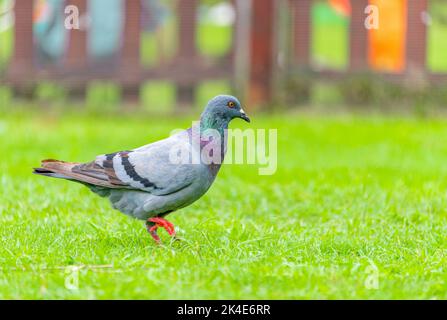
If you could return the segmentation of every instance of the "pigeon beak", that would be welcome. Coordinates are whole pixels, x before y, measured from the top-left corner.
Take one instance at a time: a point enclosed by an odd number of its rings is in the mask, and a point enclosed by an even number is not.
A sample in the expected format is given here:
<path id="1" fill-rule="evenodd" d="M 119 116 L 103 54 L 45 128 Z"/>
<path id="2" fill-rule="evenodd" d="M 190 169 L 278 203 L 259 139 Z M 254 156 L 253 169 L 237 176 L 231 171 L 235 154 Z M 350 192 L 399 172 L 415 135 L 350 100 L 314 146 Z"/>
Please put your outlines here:
<path id="1" fill-rule="evenodd" d="M 249 118 L 246 114 L 243 109 L 240 109 L 240 115 L 239 117 L 249 123 L 250 123 L 250 119 Z"/>

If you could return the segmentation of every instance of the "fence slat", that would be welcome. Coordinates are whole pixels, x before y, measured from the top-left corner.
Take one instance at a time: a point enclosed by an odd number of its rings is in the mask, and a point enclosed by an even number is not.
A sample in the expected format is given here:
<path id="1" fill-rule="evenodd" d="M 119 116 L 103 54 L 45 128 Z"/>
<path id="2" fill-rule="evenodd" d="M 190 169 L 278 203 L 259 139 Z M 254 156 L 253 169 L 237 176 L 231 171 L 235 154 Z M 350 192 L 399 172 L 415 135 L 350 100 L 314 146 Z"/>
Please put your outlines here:
<path id="1" fill-rule="evenodd" d="M 312 0 L 292 0 L 291 2 L 293 13 L 294 20 L 293 25 L 293 41 L 294 55 L 295 63 L 300 67 L 308 67 L 310 62 L 310 52 L 311 30 L 311 10 Z"/>
<path id="2" fill-rule="evenodd" d="M 33 62 L 34 54 L 33 31 L 33 9 L 34 5 L 33 1 L 15 1 L 14 12 L 15 25 L 14 32 L 14 47 L 10 66 L 7 71 L 7 78 L 11 85 L 15 97 L 20 97 L 28 99 L 32 99 L 34 91 L 35 84 L 29 80 L 34 70 Z"/>
<path id="3" fill-rule="evenodd" d="M 178 56 L 182 58 L 193 58 L 197 55 L 196 42 L 196 29 L 197 4 L 198 4 L 197 0 L 178 0 L 179 26 L 179 47 Z"/>
<path id="4" fill-rule="evenodd" d="M 407 28 L 406 51 L 406 67 L 407 71 L 416 73 L 425 72 L 426 66 L 427 35 L 427 29 L 423 19 L 423 15 L 428 9 L 428 0 L 419 0 L 417 1 L 412 1 L 410 6 L 408 4 L 407 17 Z"/>
<path id="5" fill-rule="evenodd" d="M 87 67 L 87 28 L 81 25 L 79 29 L 71 29 L 69 32 L 68 48 L 67 48 L 65 65 L 69 68 L 77 70 L 78 69 Z M 80 19 L 87 14 L 87 0 L 70 0 L 66 1 L 66 5 L 73 5 L 77 7 L 79 11 L 79 17 Z"/>
<path id="6" fill-rule="evenodd" d="M 197 57 L 196 39 L 197 25 L 197 10 L 198 0 L 178 0 L 178 5 L 177 9 L 179 20 L 178 26 L 179 42 L 177 56 L 177 60 L 180 64 L 193 63 Z M 183 108 L 192 106 L 195 100 L 196 84 L 177 84 L 177 102 L 179 106 Z"/>
<path id="7" fill-rule="evenodd" d="M 251 26 L 250 45 L 250 60 L 251 58 L 250 73 L 249 96 L 250 105 L 266 104 L 271 99 L 271 83 L 273 63 L 274 33 L 275 0 L 257 0 L 252 2 Z"/>
<path id="8" fill-rule="evenodd" d="M 366 29 L 364 24 L 366 16 L 364 11 L 368 4 L 368 0 L 351 0 L 351 5 L 352 9 L 350 29 L 350 67 L 351 71 L 359 71 L 367 69 L 368 65 L 368 30 Z"/>
<path id="9" fill-rule="evenodd" d="M 140 0 L 127 0 L 125 3 L 125 18 L 123 34 L 121 58 L 121 66 L 122 70 L 121 74 L 122 80 L 122 98 L 126 103 L 128 105 L 135 105 L 139 102 L 140 94 L 140 87 L 136 83 L 135 79 L 139 78 L 139 73 L 141 69 L 140 57 L 141 39 L 141 17 L 142 13 L 141 2 Z"/>
<path id="10" fill-rule="evenodd" d="M 122 64 L 126 66 L 130 66 L 139 69 L 140 65 L 140 53 L 141 19 L 141 0 L 126 0 L 125 3 L 125 19 L 122 44 Z"/>
<path id="11" fill-rule="evenodd" d="M 80 23 L 79 22 L 80 29 L 73 29 L 69 30 L 69 34 L 68 45 L 65 57 L 65 66 L 68 70 L 79 71 L 86 70 L 88 61 L 87 54 L 87 27 L 81 23 L 83 20 L 87 13 L 87 0 L 67 0 L 65 4 L 66 6 L 73 5 L 78 8 Z M 78 84 L 69 83 L 67 88 L 68 94 L 72 100 L 84 100 L 88 83 L 84 83 Z"/>
<path id="12" fill-rule="evenodd" d="M 248 90 L 247 86 L 249 77 L 249 64 L 250 58 L 249 54 L 250 42 L 250 15 L 251 6 L 250 1 L 242 0 L 233 0 L 233 4 L 236 12 L 236 17 L 233 29 L 233 45 L 231 51 L 231 59 L 230 57 L 231 70 L 233 74 L 232 79 L 232 88 L 235 94 L 245 103 Z"/>
<path id="13" fill-rule="evenodd" d="M 14 38 L 14 48 L 11 66 L 9 70 L 10 75 L 14 77 L 26 73 L 31 73 L 33 65 L 34 46 L 33 41 L 33 13 L 34 1 L 15 1 L 14 14 L 15 19 Z"/>

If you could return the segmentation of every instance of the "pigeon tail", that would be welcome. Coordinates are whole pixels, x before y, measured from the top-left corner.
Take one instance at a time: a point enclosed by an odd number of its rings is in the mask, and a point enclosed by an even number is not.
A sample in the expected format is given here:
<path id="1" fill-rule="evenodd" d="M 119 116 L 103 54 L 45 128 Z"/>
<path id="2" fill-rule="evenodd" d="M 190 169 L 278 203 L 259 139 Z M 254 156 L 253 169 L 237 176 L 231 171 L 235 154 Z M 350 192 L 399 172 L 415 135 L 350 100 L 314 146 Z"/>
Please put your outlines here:
<path id="1" fill-rule="evenodd" d="M 128 187 L 124 183 L 118 184 L 110 182 L 107 174 L 104 169 L 105 168 L 100 167 L 93 162 L 84 164 L 75 162 L 68 162 L 50 159 L 46 160 L 43 160 L 40 168 L 35 168 L 33 173 L 40 175 L 69 180 L 79 182 L 84 184 L 107 188 L 119 188 Z"/>
<path id="2" fill-rule="evenodd" d="M 70 163 L 57 160 L 49 159 L 47 160 L 43 160 L 40 168 L 34 168 L 33 173 L 36 174 L 51 177 L 64 179 L 73 180 L 70 176 L 71 169 L 78 163 Z"/>

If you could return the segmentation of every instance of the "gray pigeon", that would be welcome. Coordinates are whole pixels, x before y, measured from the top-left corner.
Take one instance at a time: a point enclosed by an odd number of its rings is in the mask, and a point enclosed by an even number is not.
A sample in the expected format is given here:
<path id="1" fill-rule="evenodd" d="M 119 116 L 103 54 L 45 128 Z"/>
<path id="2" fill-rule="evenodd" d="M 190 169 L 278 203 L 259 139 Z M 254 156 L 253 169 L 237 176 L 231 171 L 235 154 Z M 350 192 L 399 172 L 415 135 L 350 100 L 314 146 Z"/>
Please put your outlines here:
<path id="1" fill-rule="evenodd" d="M 250 123 L 237 98 L 227 95 L 219 95 L 209 101 L 199 121 L 190 128 L 162 140 L 132 150 L 118 152 L 97 156 L 94 161 L 86 163 L 77 163 L 54 160 L 43 160 L 40 168 L 35 168 L 33 173 L 46 176 L 65 179 L 82 183 L 102 197 L 108 197 L 114 208 L 132 217 L 146 221 L 147 230 L 158 244 L 160 239 L 156 232 L 158 227 L 163 227 L 171 236 L 175 236 L 174 226 L 163 217 L 178 209 L 188 206 L 205 194 L 213 182 L 220 168 L 226 149 L 226 130 L 231 120 L 235 118 L 241 118 Z"/>

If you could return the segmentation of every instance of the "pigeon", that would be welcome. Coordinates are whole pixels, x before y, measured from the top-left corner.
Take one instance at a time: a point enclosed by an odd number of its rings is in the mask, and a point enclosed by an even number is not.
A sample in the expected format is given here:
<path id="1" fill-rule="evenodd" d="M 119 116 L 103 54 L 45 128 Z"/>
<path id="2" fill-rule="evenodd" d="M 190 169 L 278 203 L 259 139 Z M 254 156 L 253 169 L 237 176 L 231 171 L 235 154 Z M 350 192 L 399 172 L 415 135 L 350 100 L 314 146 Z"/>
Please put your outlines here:
<path id="1" fill-rule="evenodd" d="M 173 224 L 164 218 L 168 214 L 190 205 L 204 195 L 212 185 L 218 173 L 225 155 L 227 140 L 226 130 L 231 120 L 237 117 L 250 122 L 238 99 L 229 95 L 218 95 L 209 101 L 199 120 L 186 130 L 181 131 L 167 138 L 135 149 L 105 154 L 97 156 L 95 160 L 86 163 L 70 162 L 49 159 L 43 160 L 40 168 L 34 168 L 34 174 L 78 182 L 86 186 L 93 192 L 109 199 L 113 208 L 134 218 L 146 221 L 146 227 L 149 233 L 156 242 L 160 244 L 160 239 L 157 233 L 157 228 L 164 228 L 171 237 L 175 237 L 176 232 Z"/>

